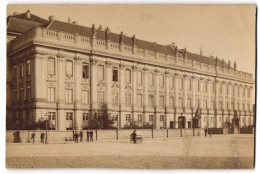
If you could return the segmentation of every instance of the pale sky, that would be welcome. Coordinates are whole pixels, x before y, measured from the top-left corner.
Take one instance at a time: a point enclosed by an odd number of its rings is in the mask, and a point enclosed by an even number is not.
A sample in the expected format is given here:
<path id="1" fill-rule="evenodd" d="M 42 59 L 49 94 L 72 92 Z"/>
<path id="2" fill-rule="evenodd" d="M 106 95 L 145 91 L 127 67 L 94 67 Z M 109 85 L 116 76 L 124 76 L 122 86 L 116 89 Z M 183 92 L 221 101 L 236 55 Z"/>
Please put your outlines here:
<path id="1" fill-rule="evenodd" d="M 175 42 L 179 49 L 186 47 L 188 51 L 199 54 L 201 47 L 203 51 L 203 55 L 207 56 L 211 55 L 216 56 L 220 59 L 224 58 L 226 61 L 230 60 L 232 65 L 236 61 L 238 70 L 255 74 L 255 15 L 256 9 L 254 5 L 22 5 L 18 6 L 8 6 L 7 15 L 11 15 L 15 11 L 19 13 L 23 13 L 29 9 L 31 13 L 46 19 L 52 14 L 55 19 L 67 22 L 69 17 L 72 21 L 76 20 L 80 25 L 91 27 L 93 23 L 97 26 L 102 25 L 104 28 L 108 26 L 112 32 L 119 34 L 122 30 L 128 37 L 135 34 L 136 38 L 165 45 Z"/>

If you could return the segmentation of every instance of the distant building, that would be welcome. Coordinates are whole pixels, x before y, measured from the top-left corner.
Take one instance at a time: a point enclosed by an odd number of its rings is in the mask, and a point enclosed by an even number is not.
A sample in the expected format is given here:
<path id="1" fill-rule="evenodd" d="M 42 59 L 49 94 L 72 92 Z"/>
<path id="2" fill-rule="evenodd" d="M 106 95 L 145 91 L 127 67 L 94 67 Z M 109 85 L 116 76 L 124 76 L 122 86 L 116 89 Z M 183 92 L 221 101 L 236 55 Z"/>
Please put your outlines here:
<path id="1" fill-rule="evenodd" d="M 166 46 L 125 36 L 123 32 L 119 34 L 111 33 L 108 28 L 104 29 L 97 29 L 93 24 L 91 28 L 79 25 L 75 22 L 64 22 L 56 20 L 52 15 L 47 21 L 28 12 L 7 17 L 7 44 L 8 48 L 7 63 L 7 119 L 14 118 L 18 125 L 29 124 L 45 117 L 51 120 L 55 126 L 56 130 L 77 129 L 86 128 L 91 120 L 92 111 L 98 108 L 100 103 L 106 102 L 117 127 L 121 128 L 132 120 L 139 121 L 140 124 L 147 123 L 153 124 L 155 129 L 164 128 L 173 128 L 210 127 L 221 128 L 225 122 L 231 122 L 236 110 L 240 120 L 240 127 L 252 125 L 254 116 L 253 108 L 254 100 L 253 92 L 255 84 L 254 75 L 236 70 L 236 62 L 232 67 L 230 61 L 226 62 L 217 58 L 205 56 L 188 52 L 184 49 L 178 49 L 174 43 Z M 196 110 L 201 112 L 201 118 L 194 119 Z M 179 117 L 183 116 L 183 120 L 179 123 Z"/>

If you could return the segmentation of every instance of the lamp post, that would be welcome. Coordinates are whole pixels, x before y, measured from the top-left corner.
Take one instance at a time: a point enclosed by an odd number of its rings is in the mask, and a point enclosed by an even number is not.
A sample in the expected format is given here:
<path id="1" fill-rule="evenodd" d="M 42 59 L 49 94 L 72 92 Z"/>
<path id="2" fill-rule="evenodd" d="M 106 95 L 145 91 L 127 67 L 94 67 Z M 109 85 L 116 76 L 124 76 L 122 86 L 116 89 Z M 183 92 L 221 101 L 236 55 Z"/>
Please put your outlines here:
<path id="1" fill-rule="evenodd" d="M 48 122 L 48 115 L 47 111 L 45 115 L 46 117 L 46 131 L 45 144 L 48 144 L 47 140 L 47 136 Z"/>

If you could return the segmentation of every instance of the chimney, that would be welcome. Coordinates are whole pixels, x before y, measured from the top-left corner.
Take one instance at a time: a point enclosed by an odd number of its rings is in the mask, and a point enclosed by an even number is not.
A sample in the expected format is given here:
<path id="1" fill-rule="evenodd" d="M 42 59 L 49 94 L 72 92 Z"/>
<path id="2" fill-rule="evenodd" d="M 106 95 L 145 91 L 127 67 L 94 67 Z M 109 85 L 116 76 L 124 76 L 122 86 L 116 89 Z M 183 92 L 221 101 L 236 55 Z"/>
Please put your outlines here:
<path id="1" fill-rule="evenodd" d="M 68 17 L 68 23 L 72 22 L 71 21 L 70 17 L 69 19 Z"/>
<path id="2" fill-rule="evenodd" d="M 49 21 L 53 21 L 54 20 L 54 16 L 49 16 Z"/>
<path id="3" fill-rule="evenodd" d="M 29 9 L 26 13 L 26 18 L 30 18 L 31 12 L 30 14 L 30 10 Z"/>
<path id="4" fill-rule="evenodd" d="M 200 55 L 203 56 L 202 48 L 200 48 Z"/>
<path id="5" fill-rule="evenodd" d="M 19 14 L 15 11 L 13 14 L 14 15 L 15 15 Z"/>
<path id="6" fill-rule="evenodd" d="M 77 24 L 77 21 L 74 21 L 71 23 L 76 24 Z"/>

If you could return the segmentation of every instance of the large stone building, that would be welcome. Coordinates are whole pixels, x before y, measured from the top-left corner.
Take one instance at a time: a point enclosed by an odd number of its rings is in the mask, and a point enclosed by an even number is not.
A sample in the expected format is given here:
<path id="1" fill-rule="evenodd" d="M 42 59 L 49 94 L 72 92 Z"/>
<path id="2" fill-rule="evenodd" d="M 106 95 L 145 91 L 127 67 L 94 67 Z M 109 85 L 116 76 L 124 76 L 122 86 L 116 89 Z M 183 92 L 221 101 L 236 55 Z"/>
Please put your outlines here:
<path id="1" fill-rule="evenodd" d="M 238 71 L 235 64 L 220 59 L 191 53 L 183 49 L 179 49 L 173 44 L 165 46 L 159 44 L 136 39 L 135 36 L 128 37 L 122 33 L 118 34 L 112 33 L 108 29 L 96 28 L 93 24 L 91 28 L 78 25 L 76 21 L 72 22 L 64 22 L 56 20 L 52 15 L 46 20 L 36 16 L 28 11 L 22 14 L 13 14 L 7 18 L 7 45 L 8 49 L 7 62 L 7 118 L 15 118 L 18 124 L 26 119 L 28 124 L 46 117 L 51 120 L 57 130 L 79 129 L 86 128 L 89 123 L 92 111 L 99 108 L 99 104 L 103 102 L 108 104 L 109 111 L 113 117 L 116 127 L 121 128 L 133 119 L 141 123 L 152 123 L 155 128 L 191 128 L 192 126 L 221 128 L 225 122 L 231 122 L 235 111 L 240 119 L 240 127 L 252 125 L 254 121 L 254 114 L 253 110 L 254 98 L 253 93 L 255 82 L 253 75 L 245 72 Z M 196 110 L 201 111 L 201 117 L 196 124 L 195 114 Z M 180 123 L 179 118 L 184 118 Z"/>

